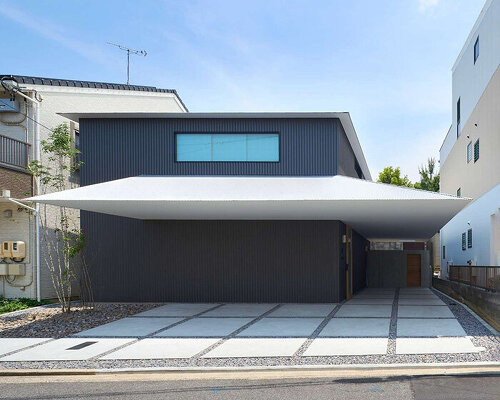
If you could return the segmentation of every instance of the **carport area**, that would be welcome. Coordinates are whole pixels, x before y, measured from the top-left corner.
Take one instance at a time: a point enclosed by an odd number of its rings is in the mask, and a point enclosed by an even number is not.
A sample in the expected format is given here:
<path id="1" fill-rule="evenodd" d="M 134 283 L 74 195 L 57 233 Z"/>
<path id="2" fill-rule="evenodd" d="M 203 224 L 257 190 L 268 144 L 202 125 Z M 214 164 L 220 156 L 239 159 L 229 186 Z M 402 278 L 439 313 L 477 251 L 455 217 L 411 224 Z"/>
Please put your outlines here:
<path id="1" fill-rule="evenodd" d="M 402 288 L 398 289 L 365 289 L 351 299 L 340 304 L 261 304 L 169 303 L 144 312 L 84 331 L 70 337 L 54 340 L 48 339 L 33 343 L 29 339 L 23 344 L 21 339 L 0 339 L 2 354 L 0 362 L 91 360 L 95 361 L 126 360 L 167 360 L 195 365 L 225 360 L 231 363 L 243 359 L 253 363 L 257 359 L 265 363 L 282 362 L 307 363 L 342 362 L 360 362 L 358 357 L 369 356 L 369 362 L 384 362 L 391 357 L 420 355 L 424 356 L 478 354 L 486 350 L 475 342 L 475 328 L 460 321 L 447 300 L 429 288 Z"/>
<path id="2" fill-rule="evenodd" d="M 103 302 L 310 303 L 335 303 L 348 299 L 365 285 L 376 287 L 431 286 L 429 264 L 423 254 L 416 260 L 398 259 L 388 262 L 379 256 L 367 266 L 369 241 L 379 239 L 409 241 L 431 237 L 471 200 L 463 198 L 336 175 L 311 177 L 250 177 L 140 176 L 114 180 L 32 198 L 34 202 L 81 209 L 81 227 L 86 235 L 86 257 L 95 300 Z"/>

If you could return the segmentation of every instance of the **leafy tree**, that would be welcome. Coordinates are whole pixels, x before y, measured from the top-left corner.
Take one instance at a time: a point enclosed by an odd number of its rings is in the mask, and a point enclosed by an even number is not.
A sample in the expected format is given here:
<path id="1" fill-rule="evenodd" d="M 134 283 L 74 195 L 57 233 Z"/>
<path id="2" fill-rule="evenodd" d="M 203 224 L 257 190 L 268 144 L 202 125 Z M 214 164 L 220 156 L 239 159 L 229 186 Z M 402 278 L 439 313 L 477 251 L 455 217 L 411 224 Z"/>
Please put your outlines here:
<path id="1" fill-rule="evenodd" d="M 395 167 L 389 166 L 382 169 L 384 170 L 379 173 L 378 182 L 380 182 L 400 186 L 413 187 L 412 183 L 409 179 L 407 175 L 401 176 L 401 172 L 399 167 L 393 168 Z"/>
<path id="2" fill-rule="evenodd" d="M 420 181 L 415 183 L 415 188 L 430 191 L 439 192 L 440 182 L 440 177 L 438 171 L 436 174 L 436 160 L 433 158 L 429 158 L 427 162 L 427 166 L 423 166 L 419 167 Z"/>
<path id="3" fill-rule="evenodd" d="M 71 306 L 72 287 L 78 277 L 77 268 L 81 267 L 84 279 L 88 280 L 85 261 L 79 262 L 76 256 L 82 256 L 85 240 L 83 233 L 79 227 L 78 216 L 65 207 L 58 207 L 49 212 L 48 205 L 42 205 L 40 212 L 40 222 L 43 234 L 42 242 L 47 250 L 44 255 L 46 264 L 49 270 L 53 285 L 63 312 L 69 313 Z M 67 124 L 61 124 L 52 130 L 47 140 L 41 141 L 41 149 L 45 157 L 45 164 L 37 160 L 31 162 L 28 167 L 28 171 L 40 181 L 40 190 L 41 194 L 73 188 L 70 177 L 79 167 L 81 163 L 74 160 L 79 152 L 75 147 Z"/>

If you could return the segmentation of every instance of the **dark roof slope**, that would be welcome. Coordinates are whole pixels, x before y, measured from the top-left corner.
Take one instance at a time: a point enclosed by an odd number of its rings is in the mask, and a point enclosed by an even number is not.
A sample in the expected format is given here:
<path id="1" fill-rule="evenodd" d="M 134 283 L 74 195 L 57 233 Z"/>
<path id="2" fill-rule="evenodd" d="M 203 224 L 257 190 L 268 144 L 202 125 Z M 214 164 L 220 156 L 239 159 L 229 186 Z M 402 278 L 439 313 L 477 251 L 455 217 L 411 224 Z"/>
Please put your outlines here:
<path id="1" fill-rule="evenodd" d="M 0 79 L 4 77 L 11 77 L 21 84 L 27 84 L 53 86 L 75 87 L 88 88 L 111 89 L 118 90 L 141 91 L 146 92 L 169 93 L 175 94 L 178 99 L 186 110 L 188 110 L 175 89 L 164 89 L 151 86 L 134 85 L 100 82 L 86 81 L 62 79 L 49 78 L 14 75 L 4 75 L 0 74 Z"/>

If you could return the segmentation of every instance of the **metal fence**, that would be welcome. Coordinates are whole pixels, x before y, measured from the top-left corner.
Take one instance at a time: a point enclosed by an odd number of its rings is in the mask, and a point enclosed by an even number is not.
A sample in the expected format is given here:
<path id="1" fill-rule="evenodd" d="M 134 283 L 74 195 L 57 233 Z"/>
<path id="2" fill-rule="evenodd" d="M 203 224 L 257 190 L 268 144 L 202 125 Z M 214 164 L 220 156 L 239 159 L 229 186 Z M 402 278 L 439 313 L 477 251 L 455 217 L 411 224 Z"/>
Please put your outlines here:
<path id="1" fill-rule="evenodd" d="M 28 166 L 29 154 L 29 150 L 30 146 L 28 143 L 2 135 L 0 135 L 0 163 L 2 163 L 18 167 L 25 168 Z"/>
<path id="2" fill-rule="evenodd" d="M 496 266 L 470 266 L 449 266 L 449 279 L 451 280 L 478 287 L 491 290 L 500 290 L 500 267 Z"/>

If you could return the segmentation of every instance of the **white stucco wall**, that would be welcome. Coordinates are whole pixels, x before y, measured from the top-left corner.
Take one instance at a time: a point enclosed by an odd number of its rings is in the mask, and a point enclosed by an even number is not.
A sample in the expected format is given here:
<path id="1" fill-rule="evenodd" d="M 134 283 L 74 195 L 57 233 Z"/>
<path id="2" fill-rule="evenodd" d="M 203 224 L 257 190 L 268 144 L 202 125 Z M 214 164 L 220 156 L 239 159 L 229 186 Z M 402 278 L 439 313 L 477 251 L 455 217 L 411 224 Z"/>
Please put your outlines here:
<path id="1" fill-rule="evenodd" d="M 491 236 L 492 224 L 492 219 L 498 218 L 500 214 L 500 185 L 498 185 L 469 205 L 458 214 L 447 224 L 441 230 L 441 269 L 445 268 L 449 262 L 455 265 L 467 265 L 467 260 L 472 260 L 474 265 L 499 265 L 498 260 L 491 257 L 495 249 L 491 246 L 493 241 Z M 462 233 L 467 233 L 467 229 L 472 229 L 473 244 L 471 249 L 462 250 Z M 446 246 L 444 259 L 442 245 Z M 500 249 L 496 249 L 497 254 Z"/>
<path id="2" fill-rule="evenodd" d="M 461 126 L 463 127 L 467 122 L 478 101 L 500 63 L 500 0 L 488 0 L 483 10 L 471 32 L 452 70 L 452 125 L 440 151 L 440 159 L 441 165 L 445 162 L 457 138 L 457 128 L 456 124 L 457 112 L 457 102 L 460 97 L 461 109 Z M 474 64 L 474 44 L 479 36 L 479 57 Z"/>

